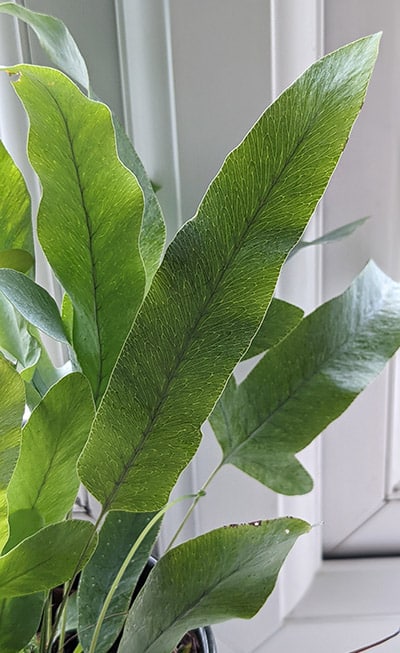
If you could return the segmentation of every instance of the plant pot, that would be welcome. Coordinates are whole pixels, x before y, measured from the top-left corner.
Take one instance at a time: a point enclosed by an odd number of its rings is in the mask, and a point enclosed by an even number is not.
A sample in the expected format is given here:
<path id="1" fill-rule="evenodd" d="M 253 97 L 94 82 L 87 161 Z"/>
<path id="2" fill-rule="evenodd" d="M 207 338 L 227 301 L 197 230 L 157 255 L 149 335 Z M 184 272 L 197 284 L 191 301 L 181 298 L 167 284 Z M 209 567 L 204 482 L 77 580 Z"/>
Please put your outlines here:
<path id="1" fill-rule="evenodd" d="M 210 627 L 206 626 L 189 632 L 182 640 L 182 644 L 192 644 L 192 648 L 187 650 L 191 653 L 217 653 L 217 647 Z M 133 602 L 151 570 L 157 562 L 157 559 L 151 556 L 139 579 L 132 598 Z M 66 640 L 65 653 L 72 653 L 75 649 L 78 643 L 76 636 L 75 632 L 69 632 Z M 61 600 L 63 587 L 53 589 L 54 607 L 54 614 Z M 108 653 L 117 653 L 121 635 L 120 635 Z M 177 653 L 186 650 L 181 646 L 176 649 Z M 57 646 L 53 644 L 55 652 L 57 650 Z"/>

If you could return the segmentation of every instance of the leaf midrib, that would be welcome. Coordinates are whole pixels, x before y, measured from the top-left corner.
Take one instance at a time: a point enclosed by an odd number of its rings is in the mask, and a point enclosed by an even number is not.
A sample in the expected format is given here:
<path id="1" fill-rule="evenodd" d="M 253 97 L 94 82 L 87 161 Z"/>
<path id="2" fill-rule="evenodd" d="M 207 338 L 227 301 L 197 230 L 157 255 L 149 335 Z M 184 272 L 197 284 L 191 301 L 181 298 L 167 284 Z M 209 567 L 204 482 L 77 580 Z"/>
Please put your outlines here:
<path id="1" fill-rule="evenodd" d="M 278 412 L 291 402 L 298 392 L 309 385 L 317 375 L 321 373 L 328 364 L 334 359 L 338 357 L 343 350 L 353 341 L 357 339 L 350 331 L 344 340 L 342 340 L 334 352 L 327 352 L 327 356 L 321 362 L 318 369 L 314 369 L 310 375 L 303 377 L 294 389 L 294 391 L 276 406 L 269 414 L 246 438 L 230 451 L 228 455 L 222 458 L 221 465 L 230 463 L 230 460 L 236 456 L 240 450 L 244 448 L 257 436 L 258 432 L 265 428 Z M 381 295 L 377 310 L 372 310 L 366 313 L 361 321 L 364 329 L 370 320 L 375 318 L 380 311 L 385 302 L 386 295 L 390 293 L 390 289 L 386 289 L 384 293 Z M 221 402 L 221 408 L 227 432 L 229 432 L 229 420 L 223 402 Z M 301 450 L 301 448 L 293 451 L 287 451 L 286 453 L 294 454 Z M 240 387 L 240 383 L 236 388 L 237 391 Z M 246 378 L 243 382 L 245 384 Z"/>
<path id="2" fill-rule="evenodd" d="M 290 154 L 286 159 L 279 172 L 273 179 L 261 202 L 260 201 L 251 218 L 247 220 L 239 238 L 233 244 L 226 263 L 219 273 L 207 300 L 203 305 L 203 309 L 198 315 L 192 328 L 185 337 L 178 356 L 174 358 L 175 363 L 170 373 L 166 378 L 157 403 L 153 412 L 150 417 L 139 442 L 128 461 L 123 467 L 123 471 L 103 505 L 103 515 L 110 508 L 118 492 L 143 449 L 155 423 L 169 395 L 169 390 L 174 379 L 178 377 L 176 373 L 188 350 L 200 323 L 207 315 L 206 310 L 217 294 L 221 282 L 232 262 L 237 255 L 248 232 L 257 220 L 259 215 L 266 207 L 271 194 L 278 185 L 283 175 L 293 159 L 301 145 L 306 141 L 315 124 L 318 120 L 318 116 L 314 114 L 305 127 L 302 137 L 297 140 Z"/>
<path id="3" fill-rule="evenodd" d="M 35 81 L 39 83 L 53 101 L 58 110 L 64 124 L 67 141 L 70 147 L 69 150 L 70 157 L 76 178 L 76 184 L 80 197 L 88 234 L 88 248 L 91 264 L 91 272 L 90 276 L 92 285 L 92 294 L 94 306 L 94 320 L 96 331 L 96 338 L 98 346 L 99 356 L 98 360 L 99 364 L 96 371 L 96 385 L 93 389 L 94 398 L 97 403 L 101 384 L 104 377 L 103 368 L 104 358 L 105 360 L 103 344 L 100 337 L 99 314 L 100 312 L 97 298 L 98 292 L 98 284 L 96 264 L 93 245 L 93 236 L 94 232 L 90 215 L 86 204 L 83 187 L 80 179 L 79 166 L 76 159 L 73 144 L 73 140 L 66 117 L 58 100 L 51 92 L 50 88 L 43 83 L 40 79 L 35 77 Z"/>

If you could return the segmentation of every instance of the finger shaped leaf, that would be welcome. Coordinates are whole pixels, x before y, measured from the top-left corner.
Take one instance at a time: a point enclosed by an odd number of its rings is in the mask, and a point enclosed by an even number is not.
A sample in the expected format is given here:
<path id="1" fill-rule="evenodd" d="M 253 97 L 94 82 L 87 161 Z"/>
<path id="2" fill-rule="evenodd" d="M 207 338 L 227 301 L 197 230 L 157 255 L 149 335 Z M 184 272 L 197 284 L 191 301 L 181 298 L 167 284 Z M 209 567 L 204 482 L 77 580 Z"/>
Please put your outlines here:
<path id="1" fill-rule="evenodd" d="M 116 152 L 115 137 L 109 110 L 105 105 L 86 98 L 69 79 L 56 70 L 22 65 L 9 69 L 20 75 L 14 86 L 26 109 L 30 120 L 30 129 L 28 150 L 31 162 L 39 177 L 43 190 L 43 194 L 38 217 L 38 235 L 45 254 L 74 306 L 73 345 L 82 369 L 90 381 L 96 401 L 100 399 L 124 340 L 143 298 L 145 276 L 138 243 L 143 211 L 143 199 L 142 192 L 135 178 L 120 161 Z"/>
<path id="2" fill-rule="evenodd" d="M 100 532 L 98 546 L 94 554 L 82 573 L 78 593 L 79 617 L 79 637 L 84 649 L 89 649 L 95 627 L 105 600 L 115 578 L 130 549 L 155 513 L 135 514 L 116 511 L 111 511 L 108 515 Z M 147 536 L 130 563 L 115 593 L 102 626 L 96 646 L 96 653 L 108 653 L 113 643 L 117 637 L 125 621 L 133 592 L 140 575 L 146 564 L 159 529 L 159 523 Z"/>
<path id="3" fill-rule="evenodd" d="M 63 70 L 84 88 L 88 90 L 89 84 L 89 80 L 86 65 L 82 56 L 76 44 L 69 31 L 61 20 L 52 16 L 32 11 L 26 8 L 11 2 L 0 3 L 0 12 L 11 15 L 25 22 L 33 29 L 37 36 L 42 47 L 48 55 L 51 61 L 58 67 Z"/>
<path id="4" fill-rule="evenodd" d="M 0 557 L 0 598 L 7 598 L 33 594 L 40 591 L 49 589 L 63 583 L 70 578 L 75 571 L 79 571 L 91 556 L 96 545 L 97 537 L 93 526 L 88 522 L 73 520 L 69 520 L 48 526 L 23 541 L 5 555 Z"/>
<path id="5" fill-rule="evenodd" d="M 400 284 L 394 282 L 380 271 L 375 264 L 370 263 L 345 293 L 323 305 L 304 319 L 290 335 L 267 354 L 239 386 L 231 379 L 210 417 L 211 424 L 223 451 L 224 462 L 233 464 L 274 490 L 286 494 L 300 494 L 311 490 L 312 480 L 294 456 L 346 409 L 357 396 L 382 370 L 388 360 L 400 346 Z"/>
<path id="6" fill-rule="evenodd" d="M 191 629 L 237 617 L 250 619 L 260 609 L 274 588 L 281 565 L 297 538 L 309 530 L 309 525 L 297 519 L 286 518 L 266 522 L 226 527 L 211 532 L 187 542 L 166 554 L 156 565 L 134 603 L 128 617 L 118 653 L 170 653 L 185 633 Z"/>
<path id="7" fill-rule="evenodd" d="M 81 478 L 90 491 L 108 508 L 150 512 L 164 504 L 179 474 L 195 453 L 200 439 L 199 428 L 212 409 L 235 365 L 246 351 L 265 314 L 286 256 L 300 237 L 329 179 L 348 138 L 349 132 L 362 104 L 377 51 L 379 37 L 373 36 L 354 43 L 326 57 L 306 71 L 263 115 L 241 144 L 229 156 L 207 192 L 196 217 L 182 228 L 168 249 L 125 344 L 95 421 L 91 437 L 80 461 Z"/>
<path id="8" fill-rule="evenodd" d="M 52 387 L 32 413 L 23 431 L 20 456 L 8 490 L 8 496 L 10 515 L 10 543 L 8 549 L 16 545 L 22 538 L 31 535 L 39 524 L 40 520 L 32 521 L 28 518 L 29 513 L 40 516 L 43 525 L 61 521 L 72 507 L 79 487 L 79 481 L 76 468 L 77 460 L 88 437 L 94 414 L 94 408 L 90 388 L 86 379 L 80 374 L 75 373 L 64 377 Z"/>
<path id="9" fill-rule="evenodd" d="M 23 381 L 10 364 L 0 357 L 0 483 L 0 552 L 9 536 L 7 490 L 18 459 L 20 445 L 22 420 L 25 404 L 25 394 Z"/>
<path id="10" fill-rule="evenodd" d="M 64 343 L 68 345 L 68 341 L 56 303 L 46 290 L 37 284 L 30 278 L 18 271 L 9 269 L 0 269 L 0 289 L 3 294 L 14 306 L 26 320 L 54 339 Z"/>
<path id="11" fill-rule="evenodd" d="M 269 349 L 277 344 L 289 334 L 297 325 L 301 320 L 305 312 L 298 307 L 287 302 L 273 298 L 265 316 L 252 342 L 243 359 L 247 359 L 265 352 Z"/>

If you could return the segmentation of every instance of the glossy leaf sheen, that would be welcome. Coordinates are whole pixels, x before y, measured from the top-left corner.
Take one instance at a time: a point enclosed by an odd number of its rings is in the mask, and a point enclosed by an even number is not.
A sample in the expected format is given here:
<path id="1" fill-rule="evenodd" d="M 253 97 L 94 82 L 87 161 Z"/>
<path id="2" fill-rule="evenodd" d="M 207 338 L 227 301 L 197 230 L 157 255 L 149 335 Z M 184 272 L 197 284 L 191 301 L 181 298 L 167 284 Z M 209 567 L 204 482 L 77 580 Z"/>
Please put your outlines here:
<path id="1" fill-rule="evenodd" d="M 304 315 L 304 311 L 298 307 L 287 302 L 273 298 L 263 321 L 243 359 L 248 359 L 264 352 L 276 345 L 290 333 L 298 324 Z"/>
<path id="2" fill-rule="evenodd" d="M 5 555 L 0 557 L 0 599 L 31 594 L 57 586 L 70 578 L 77 567 L 79 571 L 90 557 L 96 545 L 96 536 L 93 526 L 87 522 L 73 520 L 69 520 L 46 527 L 25 540 Z M 86 551 L 83 556 L 82 552 L 86 546 Z"/>
<path id="3" fill-rule="evenodd" d="M 43 192 L 38 218 L 38 235 L 46 256 L 74 306 L 73 345 L 83 371 L 89 378 L 96 400 L 100 398 L 126 335 L 143 298 L 145 278 L 138 242 L 143 210 L 143 196 L 137 181 L 117 157 L 114 132 L 110 112 L 105 105 L 87 99 L 70 80 L 57 70 L 21 65 L 9 69 L 21 75 L 14 86 L 24 105 L 30 120 L 30 129 L 28 150 L 31 162 L 39 176 Z"/>
<path id="4" fill-rule="evenodd" d="M 61 521 L 72 508 L 78 490 L 79 484 L 76 468 L 77 460 L 87 439 L 94 415 L 94 408 L 90 388 L 84 376 L 75 373 L 64 377 L 52 387 L 33 412 L 23 430 L 20 456 L 8 492 L 11 534 L 13 546 L 19 541 L 13 533 L 13 525 L 21 532 L 21 523 L 25 527 L 24 538 L 33 533 L 27 516 L 28 511 L 35 513 L 41 518 L 43 525 Z"/>
<path id="5" fill-rule="evenodd" d="M 281 566 L 297 537 L 309 531 L 310 526 L 301 520 L 285 518 L 266 522 L 229 526 L 210 532 L 173 549 L 158 562 L 135 601 L 128 617 L 118 653 L 169 653 L 187 631 L 208 624 L 212 624 L 236 617 L 251 618 L 262 606 L 273 589 Z"/>
<path id="6" fill-rule="evenodd" d="M 45 289 L 23 274 L 15 270 L 7 269 L 0 269 L 0 289 L 7 298 L 17 309 L 26 320 L 54 339 L 67 344 L 68 342 L 57 306 L 54 300 Z"/>
<path id="7" fill-rule="evenodd" d="M 304 448 L 325 428 L 344 411 L 355 398 L 382 370 L 388 360 L 400 346 L 400 284 L 394 282 L 382 272 L 371 262 L 344 294 L 323 305 L 303 320 L 297 328 L 275 348 L 270 351 L 239 386 L 231 378 L 209 419 L 223 451 L 224 461 L 233 464 L 277 492 L 288 494 L 300 494 L 311 490 L 312 480 L 297 460 L 294 454 Z"/>
<path id="8" fill-rule="evenodd" d="M 25 403 L 24 384 L 18 373 L 0 356 L 0 483 L 0 553 L 9 536 L 7 489 L 18 459 L 21 435 L 21 426 Z"/>
<path id="9" fill-rule="evenodd" d="M 212 409 L 234 366 L 244 354 L 260 324 L 271 299 L 280 270 L 289 252 L 300 237 L 327 183 L 347 140 L 352 124 L 360 109 L 377 52 L 379 36 L 373 36 L 347 46 L 316 63 L 266 111 L 238 148 L 231 153 L 207 193 L 195 218 L 184 226 L 168 249 L 136 321 L 126 341 L 79 465 L 82 481 L 107 508 L 149 512 L 164 504 L 179 474 L 195 453 L 200 439 L 199 428 Z"/>
<path id="10" fill-rule="evenodd" d="M 121 566 L 133 544 L 155 513 L 135 514 L 116 511 L 111 511 L 108 515 L 100 533 L 98 546 L 93 556 L 83 571 L 79 586 L 78 602 L 79 608 L 79 638 L 85 650 L 89 648 L 95 625 L 109 590 Z M 159 529 L 159 523 L 155 528 L 150 532 L 133 558 L 126 571 L 111 603 L 96 646 L 96 653 L 107 653 L 118 635 L 124 623 L 133 591 L 140 575 L 146 564 Z"/>

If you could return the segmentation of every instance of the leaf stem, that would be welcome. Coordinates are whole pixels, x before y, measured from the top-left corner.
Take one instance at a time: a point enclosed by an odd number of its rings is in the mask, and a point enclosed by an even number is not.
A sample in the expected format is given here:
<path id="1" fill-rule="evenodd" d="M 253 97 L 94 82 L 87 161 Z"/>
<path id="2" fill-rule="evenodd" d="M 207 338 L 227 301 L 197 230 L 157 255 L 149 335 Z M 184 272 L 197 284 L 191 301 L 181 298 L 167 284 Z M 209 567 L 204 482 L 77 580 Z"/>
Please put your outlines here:
<path id="1" fill-rule="evenodd" d="M 185 495 L 175 500 L 168 503 L 152 518 L 136 540 L 128 553 L 117 574 L 104 601 L 103 605 L 94 629 L 90 647 L 87 653 L 94 653 L 103 623 L 110 604 L 121 580 L 130 562 L 147 535 L 158 521 L 161 520 L 165 513 L 172 507 L 178 503 L 186 499 L 195 497 L 197 495 Z"/>
<path id="2" fill-rule="evenodd" d="M 170 542 L 167 547 L 165 552 L 169 551 L 179 536 L 190 517 L 193 512 L 199 501 L 206 493 L 208 487 L 223 465 L 225 461 L 221 461 L 215 468 L 211 473 L 199 491 L 195 496 L 194 500 L 189 508 L 186 513 L 182 521 Z"/>
<path id="3" fill-rule="evenodd" d="M 366 646 L 357 649 L 350 652 L 351 653 L 361 653 L 382 644 L 399 635 L 400 633 L 400 628 L 398 628 L 395 632 L 388 636 L 384 638 Z"/>
<path id="4" fill-rule="evenodd" d="M 66 604 L 63 610 L 62 610 L 60 622 L 60 631 L 58 649 L 58 653 L 63 653 L 64 649 L 65 639 L 66 627 L 67 615 Z M 68 596 L 69 586 L 66 582 L 64 585 L 63 600 L 66 595 Z"/>

